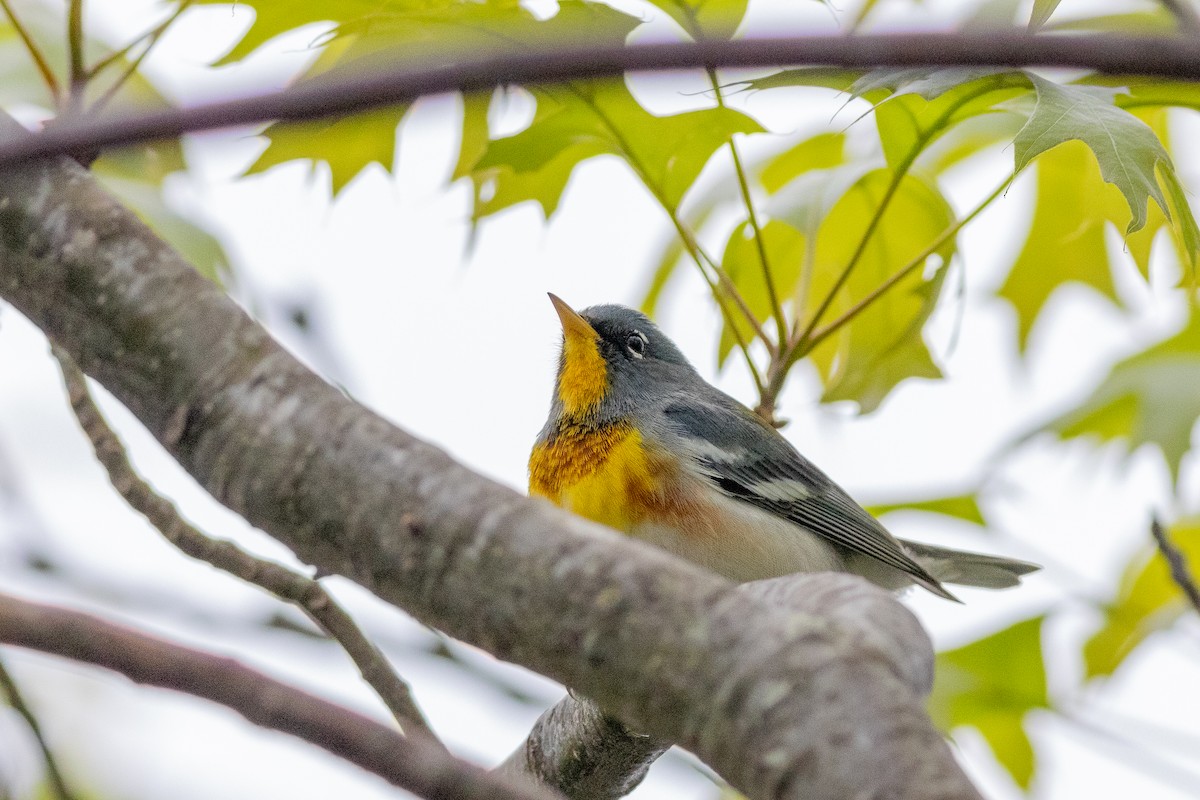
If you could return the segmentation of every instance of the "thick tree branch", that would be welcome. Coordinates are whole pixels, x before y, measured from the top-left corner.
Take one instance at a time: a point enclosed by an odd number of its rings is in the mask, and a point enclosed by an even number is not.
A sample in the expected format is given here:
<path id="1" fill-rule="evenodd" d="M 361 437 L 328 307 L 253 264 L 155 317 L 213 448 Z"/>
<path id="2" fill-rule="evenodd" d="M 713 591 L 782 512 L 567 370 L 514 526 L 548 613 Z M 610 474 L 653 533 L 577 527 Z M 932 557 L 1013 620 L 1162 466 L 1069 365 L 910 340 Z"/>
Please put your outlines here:
<path id="1" fill-rule="evenodd" d="M 705 570 L 486 480 L 367 410 L 312 374 L 74 164 L 59 158 L 7 171 L 0 180 L 0 292 L 131 410 L 181 464 L 217 499 L 327 572 L 343 574 L 432 626 L 574 687 L 633 729 L 689 748 L 751 798 L 853 798 L 978 798 L 910 686 L 907 645 L 864 636 L 841 623 L 781 610 Z"/>
<path id="2" fill-rule="evenodd" d="M 186 554 L 251 583 L 300 608 L 323 631 L 340 644 L 358 668 L 365 682 L 374 689 L 405 732 L 419 731 L 434 742 L 438 740 L 413 699 L 408 685 L 396 674 L 382 652 L 371 642 L 346 611 L 340 607 L 318 582 L 272 561 L 257 558 L 231 542 L 211 538 L 184 520 L 172 503 L 153 490 L 134 470 L 117 435 L 110 428 L 92 399 L 83 375 L 67 354 L 55 347 L 54 354 L 60 365 L 72 410 L 115 489 L 130 506 L 141 514 L 172 544 Z"/>
<path id="3" fill-rule="evenodd" d="M 502 771 L 534 775 L 574 800 L 617 800 L 641 782 L 651 764 L 668 749 L 671 743 L 631 731 L 583 697 L 567 696 L 538 719 L 526 741 L 502 764 Z M 897 665 L 907 686 L 920 697 L 927 696 L 933 684 L 932 648 L 924 632 L 914 618 L 888 594 L 856 578 L 843 575 L 801 575 L 744 584 L 739 590 L 780 608 L 800 614 L 818 616 L 844 625 L 879 648 L 905 657 Z"/>
<path id="4" fill-rule="evenodd" d="M 0 594 L 0 642 L 27 648 L 111 669 L 139 683 L 175 690 L 223 704 L 257 725 L 293 735 L 329 751 L 421 797 L 490 800 L 551 800 L 555 795 L 543 788 L 492 774 L 452 756 L 424 737 L 407 737 L 357 713 L 278 682 L 231 659 L 172 644 L 79 612 L 36 604 Z"/>
<path id="5" fill-rule="evenodd" d="M 341 116 L 381 106 L 409 102 L 423 95 L 455 91 L 476 91 L 513 83 L 541 83 L 614 75 L 629 71 L 812 64 L 849 67 L 907 66 L 1026 66 L 1086 68 L 1109 74 L 1135 74 L 1183 79 L 1200 79 L 1200 42 L 1191 36 L 1143 37 L 1108 35 L 1055 35 L 1000 31 L 985 33 L 924 33 L 821 36 L 612 46 L 596 45 L 586 41 L 564 42 L 552 49 L 527 47 L 514 51 L 474 54 L 454 64 L 404 64 L 390 68 L 305 83 L 266 95 L 136 115 L 66 120 L 37 135 L 0 144 L 0 167 L 30 158 L 65 153 L 93 152 L 104 147 L 179 136 L 184 133 L 277 120 L 292 121 Z"/>

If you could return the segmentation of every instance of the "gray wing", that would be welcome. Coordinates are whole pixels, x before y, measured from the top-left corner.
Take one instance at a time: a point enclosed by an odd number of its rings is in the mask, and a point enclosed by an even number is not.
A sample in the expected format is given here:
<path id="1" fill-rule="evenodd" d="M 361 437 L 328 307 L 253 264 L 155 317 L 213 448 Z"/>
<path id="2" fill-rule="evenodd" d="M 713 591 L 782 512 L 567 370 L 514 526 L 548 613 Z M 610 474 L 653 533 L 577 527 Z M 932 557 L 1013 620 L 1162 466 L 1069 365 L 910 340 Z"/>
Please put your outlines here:
<path id="1" fill-rule="evenodd" d="M 850 551 L 867 555 L 908 575 L 940 596 L 956 600 L 930 572 L 916 562 L 884 527 L 778 433 L 747 408 L 709 386 L 702 400 L 681 397 L 668 403 L 664 409 L 669 431 L 692 457 L 698 470 L 723 494 L 778 515 Z"/>

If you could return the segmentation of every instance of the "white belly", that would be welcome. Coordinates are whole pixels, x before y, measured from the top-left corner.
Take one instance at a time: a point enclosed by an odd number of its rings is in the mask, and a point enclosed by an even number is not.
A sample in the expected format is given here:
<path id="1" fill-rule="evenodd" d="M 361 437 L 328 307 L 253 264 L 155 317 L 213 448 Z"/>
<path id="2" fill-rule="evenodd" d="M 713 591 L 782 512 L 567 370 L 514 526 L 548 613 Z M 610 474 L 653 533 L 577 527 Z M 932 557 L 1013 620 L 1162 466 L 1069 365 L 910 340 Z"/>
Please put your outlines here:
<path id="1" fill-rule="evenodd" d="M 630 529 L 630 534 L 739 582 L 770 578 L 798 572 L 846 571 L 844 559 L 827 540 L 804 530 L 796 525 L 746 503 L 712 493 L 712 513 L 695 515 L 696 529 L 683 534 L 673 527 L 655 522 L 641 522 Z"/>

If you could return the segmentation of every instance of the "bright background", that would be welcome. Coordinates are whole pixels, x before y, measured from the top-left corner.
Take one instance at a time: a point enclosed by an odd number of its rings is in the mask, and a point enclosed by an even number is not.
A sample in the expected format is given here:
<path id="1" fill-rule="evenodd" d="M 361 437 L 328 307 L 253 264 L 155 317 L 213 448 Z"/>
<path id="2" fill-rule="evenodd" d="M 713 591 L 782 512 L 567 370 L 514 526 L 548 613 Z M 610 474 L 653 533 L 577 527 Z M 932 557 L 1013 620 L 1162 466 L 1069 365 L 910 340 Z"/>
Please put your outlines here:
<path id="1" fill-rule="evenodd" d="M 186 141 L 191 172 L 170 184 L 172 201 L 202 213 L 236 262 L 238 298 L 303 358 L 366 405 L 494 479 L 523 490 L 527 451 L 547 412 L 559 331 L 546 290 L 576 305 L 640 301 L 654 254 L 670 231 L 661 211 L 616 158 L 591 159 L 574 174 L 559 212 L 548 227 L 535 207 L 521 206 L 485 221 L 469 246 L 469 187 L 446 185 L 457 151 L 455 98 L 424 99 L 402 125 L 395 176 L 369 168 L 331 205 L 326 174 L 295 164 L 239 180 L 265 143 L 246 130 L 200 135 Z M 1002 281 L 1028 219 L 1033 183 L 1026 175 L 960 241 L 968 276 L 961 305 L 945 302 L 925 334 L 948 379 L 942 383 L 908 380 L 870 417 L 841 406 L 817 406 L 817 381 L 799 369 L 780 403 L 789 439 L 863 503 L 952 493 L 983 481 L 987 530 L 915 512 L 888 517 L 896 535 L 1037 560 L 1047 569 L 1005 594 L 963 589 L 963 607 L 916 592 L 905 599 L 942 648 L 955 646 L 1050 607 L 1075 607 L 1076 613 L 1056 615 L 1044 638 L 1052 692 L 1076 686 L 1080 642 L 1097 620 L 1079 599 L 1107 594 L 1153 510 L 1169 511 L 1163 459 L 1147 450 L 1124 462 L 1116 451 L 1035 439 L 1008 453 L 997 451 L 1017 433 L 1032 430 L 1087 392 L 1118 358 L 1178 330 L 1184 309 L 1131 278 L 1118 286 L 1131 312 L 1122 313 L 1084 288 L 1059 291 L 1034 332 L 1029 356 L 1020 362 L 1012 350 L 1014 315 L 988 293 Z M 43 337 L 11 308 L 1 307 L 0 332 L 0 577 L 7 591 L 105 614 L 160 635 L 238 657 L 281 678 L 386 720 L 386 714 L 336 646 L 280 628 L 279 618 L 304 625 L 299 614 L 213 570 L 182 558 L 112 492 L 73 421 Z M 3 656 L 30 697 L 73 784 L 96 797 L 291 798 L 395 796 L 390 786 L 290 738 L 260 731 L 224 709 L 25 652 L 6 650 Z M 1111 680 L 1079 699 L 1080 723 L 1034 714 L 1029 724 L 1039 758 L 1034 797 L 1135 796 L 1182 798 L 1200 795 L 1200 737 L 1181 736 L 1200 716 L 1200 626 L 1192 618 L 1148 642 Z M 457 753 L 489 765 L 517 747 L 537 715 L 562 694 L 559 686 L 461 644 L 447 643 L 342 579 L 328 583 L 389 653 L 439 733 Z M 246 62 L 217 69 L 208 66 L 250 23 L 251 11 L 236 6 L 192 9 L 157 47 L 144 69 L 163 93 L 189 103 L 259 92 L 284 84 L 308 59 L 317 28 L 277 40 Z M 115 403 L 104 406 L 126 439 L 139 469 L 201 528 L 270 557 L 294 563 L 283 548 L 210 500 Z M 721 375 L 714 368 L 718 318 L 697 275 L 681 271 L 658 319 L 705 376 L 746 402 L 753 387 L 735 358 Z M 845 129 L 865 107 L 799 89 L 788 99 L 738 96 L 734 102 L 775 131 Z M 0 793 L 25 798 L 39 779 L 37 754 L 19 717 L 0 708 Z M 635 798 L 705 798 L 719 791 L 690 758 L 663 758 Z M 752 4 L 748 30 L 833 29 L 837 13 L 815 2 Z M 154 2 L 90 2 L 94 28 L 115 42 L 133 38 L 156 18 Z M 957 739 L 968 769 L 990 798 L 1023 796 L 969 730 Z M 699 77 L 635 78 L 634 91 L 664 112 L 703 102 Z M 952 174 L 949 191 L 960 210 L 1011 169 L 1011 150 Z M 532 108 L 516 91 L 500 124 L 520 127 Z M 1200 509 L 1195 457 L 1183 466 L 1188 510 Z M 1087 726 L 1105 722 L 1146 747 L 1135 751 Z M 930 1 L 924 14 L 951 22 L 956 3 Z M 1186 186 L 1200 186 L 1199 164 L 1179 164 Z M 1175 266 L 1156 265 L 1156 286 L 1174 283 Z M 639 38 L 669 35 L 669 23 L 639 28 Z M 307 335 L 288 320 L 297 308 L 311 320 Z"/>

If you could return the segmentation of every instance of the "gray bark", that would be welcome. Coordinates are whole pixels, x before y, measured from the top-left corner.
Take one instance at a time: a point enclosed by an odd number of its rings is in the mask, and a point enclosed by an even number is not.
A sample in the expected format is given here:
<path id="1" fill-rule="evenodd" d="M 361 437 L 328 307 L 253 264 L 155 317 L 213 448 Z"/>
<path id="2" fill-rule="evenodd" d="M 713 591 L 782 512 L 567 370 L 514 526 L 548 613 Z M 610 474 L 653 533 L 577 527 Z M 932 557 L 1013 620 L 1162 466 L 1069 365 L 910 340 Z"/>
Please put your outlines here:
<path id="1" fill-rule="evenodd" d="M 877 631 L 873 620 L 830 616 L 839 603 L 835 591 L 819 613 L 784 610 L 700 568 L 484 479 L 359 405 L 306 370 L 214 285 L 205 280 L 72 162 L 58 160 L 16 168 L 0 176 L 0 292 L 132 411 L 163 445 L 215 498 L 325 571 L 345 575 L 429 625 L 574 687 L 633 730 L 686 746 L 752 799 L 978 798 L 928 717 L 911 679 L 915 660 L 926 673 L 932 656 L 923 634 Z"/>

